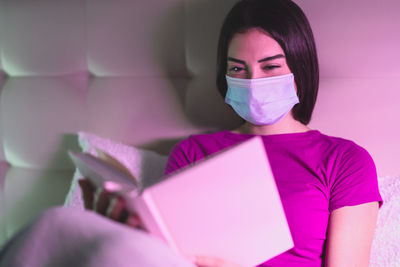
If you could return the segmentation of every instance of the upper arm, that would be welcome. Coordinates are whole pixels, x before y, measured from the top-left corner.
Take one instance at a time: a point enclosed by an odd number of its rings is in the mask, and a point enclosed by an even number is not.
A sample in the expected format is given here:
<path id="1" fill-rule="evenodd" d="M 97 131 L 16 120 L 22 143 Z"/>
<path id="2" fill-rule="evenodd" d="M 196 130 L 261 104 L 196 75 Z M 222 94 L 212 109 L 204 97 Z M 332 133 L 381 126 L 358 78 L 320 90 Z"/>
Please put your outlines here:
<path id="1" fill-rule="evenodd" d="M 348 206 L 337 209 L 332 212 L 329 219 L 327 245 L 326 258 L 326 267 L 347 266 L 368 266 L 369 262 L 370 250 L 376 224 L 378 212 L 378 202 L 368 202 L 368 203 L 352 206 Z"/>

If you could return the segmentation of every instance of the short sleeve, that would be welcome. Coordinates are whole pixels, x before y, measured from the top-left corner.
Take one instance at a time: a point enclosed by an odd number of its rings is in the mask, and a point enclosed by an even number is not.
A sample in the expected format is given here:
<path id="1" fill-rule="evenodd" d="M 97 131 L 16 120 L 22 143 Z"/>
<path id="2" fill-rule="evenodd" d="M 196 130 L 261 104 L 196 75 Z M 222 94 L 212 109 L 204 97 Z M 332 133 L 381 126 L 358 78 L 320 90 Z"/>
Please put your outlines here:
<path id="1" fill-rule="evenodd" d="M 354 206 L 369 202 L 379 201 L 379 206 L 382 206 L 382 199 L 379 192 L 376 168 L 372 158 L 365 149 L 353 143 L 353 145 L 340 157 L 338 157 L 338 161 L 337 171 L 331 179 L 330 197 L 329 210 L 331 212 L 336 209 L 346 206 Z"/>
<path id="2" fill-rule="evenodd" d="M 178 170 L 186 166 L 190 165 L 193 161 L 192 157 L 190 155 L 190 149 L 189 140 L 185 139 L 174 146 L 170 153 L 168 157 L 167 164 L 164 171 L 164 176 L 165 176 Z"/>

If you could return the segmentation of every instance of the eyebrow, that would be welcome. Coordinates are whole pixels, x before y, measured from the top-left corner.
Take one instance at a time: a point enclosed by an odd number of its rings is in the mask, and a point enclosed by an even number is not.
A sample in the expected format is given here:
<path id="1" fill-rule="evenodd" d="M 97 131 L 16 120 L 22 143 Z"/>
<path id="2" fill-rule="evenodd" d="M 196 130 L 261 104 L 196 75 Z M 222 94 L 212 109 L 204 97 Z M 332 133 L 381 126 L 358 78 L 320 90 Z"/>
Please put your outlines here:
<path id="1" fill-rule="evenodd" d="M 284 58 L 285 56 L 282 54 L 278 54 L 273 56 L 268 57 L 258 60 L 258 64 L 259 63 L 272 60 L 280 58 Z M 228 61 L 231 61 L 243 64 L 244 65 L 245 65 L 245 61 L 231 57 L 227 57 Z"/>

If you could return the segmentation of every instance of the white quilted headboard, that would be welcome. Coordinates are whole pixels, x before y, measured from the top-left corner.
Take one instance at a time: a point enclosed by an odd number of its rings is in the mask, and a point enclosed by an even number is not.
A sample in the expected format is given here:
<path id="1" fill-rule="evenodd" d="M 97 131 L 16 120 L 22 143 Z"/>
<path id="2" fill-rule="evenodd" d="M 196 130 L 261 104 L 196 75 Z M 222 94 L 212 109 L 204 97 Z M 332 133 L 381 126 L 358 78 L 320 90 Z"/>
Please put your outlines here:
<path id="1" fill-rule="evenodd" d="M 65 154 L 66 149 L 77 147 L 74 133 L 80 130 L 91 132 L 127 143 L 150 147 L 166 153 L 176 140 L 195 132 L 236 126 L 239 121 L 223 103 L 215 88 L 216 42 L 223 17 L 235 1 L 195 0 L 34 0 L 0 0 L 0 238 L 6 238 L 41 209 L 62 203 L 72 175 L 72 166 Z M 376 162 L 379 175 L 400 175 L 400 160 L 398 156 L 400 149 L 400 106 L 398 102 L 400 95 L 400 20 L 398 14 L 400 3 L 396 0 L 380 2 L 374 0 L 326 1 L 296 0 L 308 16 L 314 30 L 319 54 L 321 73 L 320 92 L 311 126 L 325 133 L 352 139 L 369 150 Z"/>

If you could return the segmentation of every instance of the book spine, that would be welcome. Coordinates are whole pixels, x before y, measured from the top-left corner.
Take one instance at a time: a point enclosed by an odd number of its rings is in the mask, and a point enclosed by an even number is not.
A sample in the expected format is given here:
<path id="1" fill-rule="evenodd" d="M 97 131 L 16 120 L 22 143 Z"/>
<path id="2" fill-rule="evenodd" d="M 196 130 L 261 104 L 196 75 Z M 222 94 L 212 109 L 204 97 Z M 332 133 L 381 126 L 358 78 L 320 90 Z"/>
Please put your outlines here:
<path id="1" fill-rule="evenodd" d="M 177 254 L 182 255 L 182 254 L 173 238 L 158 209 L 157 206 L 153 200 L 153 199 L 150 192 L 146 191 L 141 195 L 141 196 L 147 207 L 149 212 L 152 216 L 154 223 L 158 228 L 157 230 L 154 229 L 156 234 L 157 232 L 162 235 L 161 238 L 165 240 L 168 244 Z M 149 229 L 151 232 L 153 229 L 152 230 Z"/>

